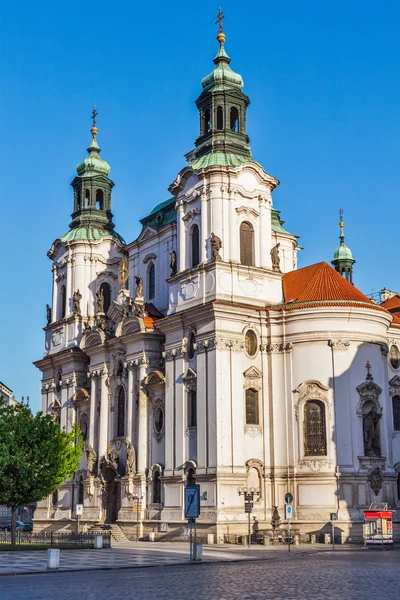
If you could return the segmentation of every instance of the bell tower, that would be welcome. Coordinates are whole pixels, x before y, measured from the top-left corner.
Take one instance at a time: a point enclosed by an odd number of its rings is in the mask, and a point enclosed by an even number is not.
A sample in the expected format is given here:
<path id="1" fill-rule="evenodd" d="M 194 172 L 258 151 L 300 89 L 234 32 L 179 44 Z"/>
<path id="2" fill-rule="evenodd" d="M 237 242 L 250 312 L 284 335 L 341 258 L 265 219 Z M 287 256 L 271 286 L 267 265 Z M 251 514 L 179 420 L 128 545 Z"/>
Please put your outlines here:
<path id="1" fill-rule="evenodd" d="M 113 181 L 109 179 L 110 165 L 100 157 L 100 150 L 96 138 L 98 131 L 96 124 L 97 111 L 95 106 L 92 115 L 93 124 L 91 130 L 92 136 L 92 140 L 88 150 L 88 155 L 77 167 L 77 175 L 71 183 L 74 191 L 74 202 L 72 218 L 70 225 L 71 230 L 81 227 L 91 227 L 112 232 L 114 228 L 114 223 L 112 222 L 111 203 L 112 189 L 114 185 Z"/>
<path id="2" fill-rule="evenodd" d="M 340 219 L 339 225 L 340 231 L 340 245 L 335 250 L 333 259 L 331 262 L 337 272 L 341 274 L 345 279 L 351 283 L 353 283 L 353 265 L 355 262 L 350 248 L 345 245 L 344 240 L 345 239 L 344 232 L 343 211 L 342 207 L 339 211 Z"/>
<path id="3" fill-rule="evenodd" d="M 251 154 L 249 146 L 249 139 L 246 133 L 246 110 L 251 100 L 241 91 L 244 85 L 242 77 L 231 69 L 229 65 L 231 61 L 225 50 L 224 44 L 226 39 L 223 29 L 222 20 L 224 16 L 220 8 L 217 20 L 219 27 L 217 38 L 220 45 L 218 52 L 214 60 L 215 66 L 214 70 L 201 81 L 203 90 L 196 102 L 200 117 L 200 134 L 195 143 L 194 157 L 199 158 L 210 153 L 227 153 L 240 156 L 242 160 L 251 160 Z"/>

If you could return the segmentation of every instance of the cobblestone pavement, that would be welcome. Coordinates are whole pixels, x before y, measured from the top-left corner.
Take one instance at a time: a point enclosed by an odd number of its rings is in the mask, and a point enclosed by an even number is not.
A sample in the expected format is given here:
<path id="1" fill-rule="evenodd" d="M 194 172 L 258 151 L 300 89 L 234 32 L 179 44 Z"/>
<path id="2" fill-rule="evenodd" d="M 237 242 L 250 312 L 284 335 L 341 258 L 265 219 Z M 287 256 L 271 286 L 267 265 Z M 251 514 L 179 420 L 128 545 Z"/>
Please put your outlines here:
<path id="1" fill-rule="evenodd" d="M 154 566 L 170 564 L 177 564 L 189 562 L 189 545 L 182 543 L 139 543 L 128 543 L 121 547 L 99 550 L 61 550 L 60 557 L 60 570 L 85 570 L 94 569 Z M 227 546 L 212 546 L 204 547 L 203 554 L 203 561 L 233 561 L 251 558 L 272 558 L 288 554 L 285 546 L 267 548 L 258 546 L 250 550 L 245 547 L 225 545 Z M 8 552 L 2 551 L 0 555 L 0 575 L 19 574 L 46 571 L 47 551 L 28 551 Z M 292 553 L 326 550 L 326 546 L 322 545 L 303 547 L 292 547 Z"/>
<path id="2" fill-rule="evenodd" d="M 400 596 L 400 552 L 396 550 L 381 552 L 371 550 L 361 551 L 349 551 L 341 550 L 336 553 L 293 554 L 289 557 L 273 559 L 219 564 L 212 563 L 181 566 L 170 566 L 120 570 L 114 571 L 62 572 L 32 575 L 22 575 L 0 578 L 0 600 L 54 600 L 70 600 L 75 597 L 87 600 L 111 600 L 125 598 L 132 600 L 240 600 L 368 600 L 397 600 Z"/>

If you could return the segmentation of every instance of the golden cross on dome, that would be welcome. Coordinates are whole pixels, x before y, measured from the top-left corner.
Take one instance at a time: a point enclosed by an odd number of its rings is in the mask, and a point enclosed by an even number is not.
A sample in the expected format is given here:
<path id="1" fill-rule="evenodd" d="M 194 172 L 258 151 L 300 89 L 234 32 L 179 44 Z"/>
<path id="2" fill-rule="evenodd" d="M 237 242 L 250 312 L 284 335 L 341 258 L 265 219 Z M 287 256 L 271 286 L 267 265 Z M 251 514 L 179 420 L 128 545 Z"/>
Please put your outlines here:
<path id="1" fill-rule="evenodd" d="M 218 28 L 218 33 L 222 33 L 224 28 L 222 22 L 225 17 L 225 16 L 220 6 L 219 10 L 215 24 L 218 24 L 219 30 Z"/>
<path id="2" fill-rule="evenodd" d="M 98 114 L 96 107 L 95 105 L 92 113 L 91 118 L 93 122 L 93 127 L 96 127 L 96 118 Z"/>

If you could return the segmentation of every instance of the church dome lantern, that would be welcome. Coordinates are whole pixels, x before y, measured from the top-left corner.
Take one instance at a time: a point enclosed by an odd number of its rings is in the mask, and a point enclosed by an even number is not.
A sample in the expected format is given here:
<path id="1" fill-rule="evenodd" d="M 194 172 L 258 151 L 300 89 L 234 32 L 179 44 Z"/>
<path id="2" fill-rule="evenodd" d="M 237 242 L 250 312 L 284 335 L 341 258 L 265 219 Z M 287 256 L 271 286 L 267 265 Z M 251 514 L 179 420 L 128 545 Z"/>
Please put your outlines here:
<path id="1" fill-rule="evenodd" d="M 344 240 L 345 238 L 344 233 L 343 210 L 341 208 L 339 212 L 340 216 L 340 221 L 339 223 L 340 233 L 339 237 L 340 241 L 340 245 L 336 248 L 334 252 L 333 259 L 331 263 L 335 268 L 335 270 L 347 279 L 350 283 L 353 283 L 353 265 L 355 262 L 351 249 L 345 245 Z"/>

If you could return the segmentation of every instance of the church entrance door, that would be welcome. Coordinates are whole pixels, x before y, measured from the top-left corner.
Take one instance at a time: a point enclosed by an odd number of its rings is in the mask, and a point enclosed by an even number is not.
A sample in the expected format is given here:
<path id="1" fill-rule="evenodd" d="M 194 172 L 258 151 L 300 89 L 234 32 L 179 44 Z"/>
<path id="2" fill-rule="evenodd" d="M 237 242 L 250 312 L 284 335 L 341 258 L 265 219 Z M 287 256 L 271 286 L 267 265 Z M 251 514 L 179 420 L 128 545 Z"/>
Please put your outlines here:
<path id="1" fill-rule="evenodd" d="M 115 478 L 115 472 L 111 469 L 106 469 L 105 473 L 106 487 L 106 515 L 105 522 L 110 524 L 115 523 L 118 517 L 118 513 L 120 508 L 120 486 L 119 482 Z"/>

